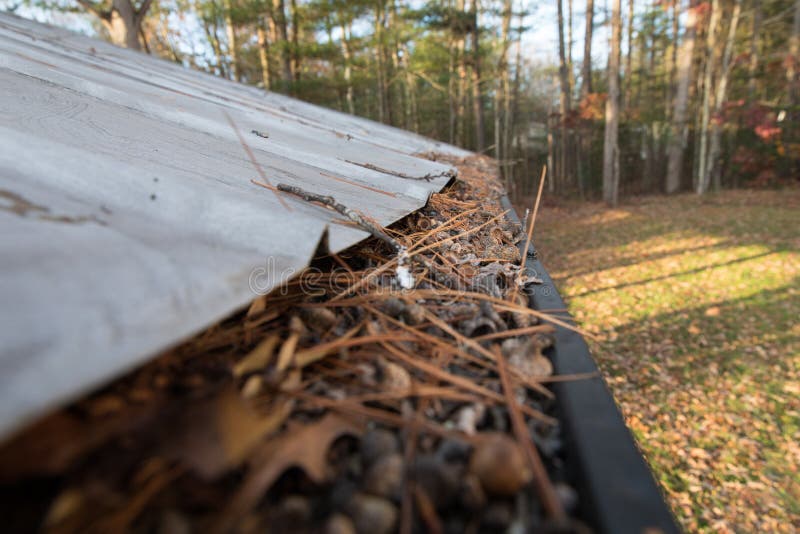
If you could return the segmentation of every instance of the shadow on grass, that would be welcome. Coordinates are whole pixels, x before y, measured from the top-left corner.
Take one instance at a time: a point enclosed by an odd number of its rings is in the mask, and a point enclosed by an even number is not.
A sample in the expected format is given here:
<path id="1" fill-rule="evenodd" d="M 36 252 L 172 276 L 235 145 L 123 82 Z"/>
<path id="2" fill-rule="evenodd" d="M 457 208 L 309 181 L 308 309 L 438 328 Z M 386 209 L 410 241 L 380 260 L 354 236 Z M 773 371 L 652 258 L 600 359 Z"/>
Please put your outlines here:
<path id="1" fill-rule="evenodd" d="M 611 290 L 617 290 L 637 286 L 644 285 L 651 282 L 666 280 L 699 273 L 711 270 L 741 263 L 773 254 L 775 251 L 771 251 L 743 257 L 725 262 L 721 262 L 697 268 L 677 272 L 662 276 L 652 277 L 646 279 L 593 289 L 580 293 L 570 294 L 569 298 L 576 298 Z M 676 252 L 677 255 L 683 252 Z"/>
<path id="2" fill-rule="evenodd" d="M 591 255 L 590 267 L 568 274 L 570 278 L 610 268 L 632 265 L 643 259 L 654 260 L 684 253 L 711 250 L 718 247 L 758 245 L 767 246 L 776 251 L 798 249 L 798 210 L 791 206 L 724 204 L 719 198 L 717 203 L 711 204 L 698 200 L 694 194 L 668 198 L 649 199 L 645 202 L 626 205 L 614 210 L 607 210 L 597 205 L 578 207 L 573 210 L 562 210 L 545 211 L 537 228 L 541 228 L 534 240 L 543 262 L 557 279 L 565 279 L 559 272 L 569 256 L 578 253 Z M 678 239 L 707 238 L 720 239 L 725 242 L 684 247 L 663 252 L 649 253 L 646 249 L 636 250 L 638 244 L 672 236 Z M 621 212 L 626 216 L 604 220 L 603 214 Z M 599 250 L 605 248 L 615 249 L 623 253 L 624 257 Z M 786 192 L 790 199 L 800 198 L 800 191 Z M 592 257 L 591 251 L 598 251 Z"/>
<path id="3" fill-rule="evenodd" d="M 800 484 L 795 477 L 800 470 L 800 459 L 796 453 L 796 441 L 800 433 L 800 396 L 796 393 L 800 378 L 800 336 L 796 327 L 800 313 L 800 277 L 795 277 L 789 284 L 742 298 L 674 310 L 615 328 L 616 338 L 594 352 L 606 374 L 619 379 L 614 389 L 628 416 L 641 419 L 637 436 L 650 463 L 671 495 L 676 496 L 672 506 L 691 506 L 677 512 L 692 530 L 714 524 L 714 510 L 720 510 L 720 518 L 747 531 L 756 527 L 750 514 L 782 524 L 800 522 Z"/>
<path id="4" fill-rule="evenodd" d="M 574 278 L 584 276 L 608 268 L 619 268 L 632 266 L 637 264 L 644 260 L 649 261 L 655 261 L 694 252 L 722 250 L 731 246 L 730 242 L 726 240 L 718 243 L 707 245 L 700 245 L 692 247 L 688 247 L 656 253 L 647 254 L 646 258 L 638 257 L 632 257 L 627 259 L 612 261 L 614 259 L 610 257 L 608 266 L 581 270 L 572 270 L 566 275 L 559 277 L 554 276 L 554 280 L 558 282 L 570 278 Z M 542 261 L 548 261 L 544 257 Z"/>
<path id="5" fill-rule="evenodd" d="M 673 310 L 628 323 L 615 328 L 616 341 L 610 342 L 621 356 L 633 357 L 646 366 L 647 360 L 667 363 L 670 368 L 692 371 L 687 377 L 693 380 L 707 375 L 709 369 L 702 365 L 712 360 L 724 366 L 719 371 L 745 372 L 751 369 L 753 364 L 765 363 L 771 366 L 786 364 L 788 372 L 792 357 L 797 358 L 798 354 L 781 354 L 780 347 L 800 344 L 800 336 L 795 332 L 800 314 L 800 299 L 795 288 L 800 287 L 800 277 L 795 277 L 792 282 L 777 289 L 762 291 L 746 297 Z M 641 350 L 641 341 L 659 346 L 666 344 L 669 350 L 649 354 Z M 788 356 L 784 361 L 780 356 Z"/>

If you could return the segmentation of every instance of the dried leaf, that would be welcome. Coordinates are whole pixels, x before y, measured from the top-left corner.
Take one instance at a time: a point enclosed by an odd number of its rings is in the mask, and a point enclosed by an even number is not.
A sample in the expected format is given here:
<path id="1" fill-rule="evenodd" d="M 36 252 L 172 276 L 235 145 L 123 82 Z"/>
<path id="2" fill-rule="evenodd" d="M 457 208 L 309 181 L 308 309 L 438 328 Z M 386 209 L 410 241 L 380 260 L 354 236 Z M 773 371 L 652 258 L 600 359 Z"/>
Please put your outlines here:
<path id="1" fill-rule="evenodd" d="M 213 479 L 242 462 L 247 455 L 263 436 L 279 427 L 291 411 L 292 402 L 286 399 L 276 401 L 275 407 L 271 413 L 265 417 L 258 414 L 232 389 L 227 389 L 213 398 L 190 407 L 173 424 L 174 431 L 163 447 L 164 455 L 180 460 L 204 478 Z"/>
<path id="2" fill-rule="evenodd" d="M 31 475 L 59 475 L 95 449 L 121 433 L 133 430 L 152 419 L 153 411 L 157 409 L 154 404 L 127 410 L 125 414 L 99 420 L 88 421 L 64 411 L 53 414 L 41 420 L 0 447 L 0 481 L 8 481 Z"/>
<path id="3" fill-rule="evenodd" d="M 258 502 L 279 476 L 291 467 L 299 467 L 314 483 L 323 483 L 329 475 L 327 457 L 328 448 L 337 439 L 345 435 L 360 435 L 360 427 L 353 420 L 334 413 L 330 413 L 312 424 L 290 428 L 279 436 L 265 444 L 255 453 L 251 462 L 252 467 L 241 487 L 215 523 L 212 532 L 228 532 L 232 525 Z"/>
<path id="4" fill-rule="evenodd" d="M 267 298 L 265 294 L 253 300 L 247 312 L 246 317 L 249 318 L 253 317 L 266 310 L 267 304 Z"/>
<path id="5" fill-rule="evenodd" d="M 279 340 L 278 334 L 274 333 L 262 341 L 248 354 L 234 366 L 233 371 L 234 376 L 238 377 L 248 373 L 260 370 L 267 366 L 272 358 L 276 346 Z"/>
<path id="6" fill-rule="evenodd" d="M 278 355 L 277 369 L 282 372 L 287 369 L 292 362 L 294 358 L 298 342 L 305 328 L 300 318 L 295 316 L 290 319 L 290 327 L 291 333 L 287 339 L 282 345 Z"/>

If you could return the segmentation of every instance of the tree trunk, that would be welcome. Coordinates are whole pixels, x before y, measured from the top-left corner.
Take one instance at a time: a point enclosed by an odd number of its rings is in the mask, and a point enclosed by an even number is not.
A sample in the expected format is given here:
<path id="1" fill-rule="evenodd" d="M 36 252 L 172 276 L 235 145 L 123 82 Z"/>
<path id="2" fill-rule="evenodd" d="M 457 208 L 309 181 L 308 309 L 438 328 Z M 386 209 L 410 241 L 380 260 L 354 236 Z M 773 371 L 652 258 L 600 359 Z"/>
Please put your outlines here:
<path id="1" fill-rule="evenodd" d="M 279 45 L 281 61 L 281 76 L 284 86 L 284 90 L 288 90 L 293 78 L 292 70 L 291 53 L 288 38 L 286 13 L 284 0 L 273 0 L 272 18 L 277 32 L 277 41 Z"/>
<path id="2" fill-rule="evenodd" d="M 466 45 L 466 35 L 463 27 L 459 26 L 456 46 L 457 60 L 457 101 L 456 124 L 456 137 L 458 145 L 462 147 L 467 147 L 466 127 L 467 93 L 467 68 Z M 465 0 L 457 0 L 457 9 L 460 14 L 464 14 L 465 8 Z"/>
<path id="3" fill-rule="evenodd" d="M 560 142 L 559 163 L 557 170 L 558 183 L 563 184 L 566 182 L 567 142 L 567 134 L 566 121 L 570 108 L 570 87 L 564 37 L 564 25 L 562 0 L 557 0 L 557 15 L 559 46 L 559 64 L 560 98 L 559 106 L 560 118 Z"/>
<path id="4" fill-rule="evenodd" d="M 237 82 L 239 79 L 238 52 L 238 47 L 235 29 L 232 16 L 232 4 L 231 0 L 223 0 L 224 17 L 226 29 L 227 46 L 230 65 L 231 78 Z"/>
<path id="5" fill-rule="evenodd" d="M 626 107 L 630 107 L 632 100 L 632 85 L 633 81 L 632 72 L 632 62 L 634 46 L 633 45 L 633 29 L 634 7 L 634 0 L 628 0 L 627 25 L 627 48 L 628 46 L 624 76 L 625 84 L 624 99 Z M 643 62 L 643 60 L 640 56 L 640 69 Z M 640 79 L 639 87 L 641 87 L 641 81 Z"/>
<path id="6" fill-rule="evenodd" d="M 591 150 L 592 144 L 592 121 L 582 121 L 577 142 L 581 152 L 581 156 L 578 160 L 578 187 L 581 198 L 585 197 L 587 183 L 591 180 L 592 172 Z M 592 65 L 591 61 L 594 14 L 594 0 L 587 0 L 586 4 L 584 46 L 582 71 L 581 96 L 584 101 L 592 92 Z"/>
<path id="7" fill-rule="evenodd" d="M 137 11 L 131 0 L 113 0 L 110 11 L 103 11 L 90 1 L 78 1 L 88 11 L 98 17 L 108 32 L 112 42 L 117 45 L 136 50 L 141 50 L 141 43 L 139 37 L 142 31 L 142 25 L 147 12 L 152 4 L 151 0 L 145 0 Z"/>
<path id="8" fill-rule="evenodd" d="M 270 44 L 266 34 L 264 19 L 259 19 L 257 26 L 257 36 L 259 48 L 259 56 L 262 78 L 262 80 L 265 90 L 271 90 L 270 54 L 269 45 Z"/>
<path id="9" fill-rule="evenodd" d="M 449 60 L 448 67 L 448 85 L 447 89 L 448 99 L 448 128 L 448 138 L 450 144 L 456 144 L 457 103 L 456 94 L 456 53 L 457 49 L 455 28 L 450 27 L 448 34 L 448 56 Z M 452 4 L 448 2 L 448 8 Z"/>
<path id="10" fill-rule="evenodd" d="M 553 129 L 553 115 L 552 108 L 549 108 L 547 118 L 547 145 L 548 149 L 547 158 L 547 165 L 548 169 L 553 169 L 555 165 L 555 153 Z M 554 180 L 548 180 L 548 190 L 551 194 L 555 192 L 555 187 Z"/>
<path id="11" fill-rule="evenodd" d="M 720 162 L 722 122 L 720 115 L 727 98 L 728 83 L 732 67 L 731 63 L 735 38 L 741 11 L 741 0 L 735 0 L 734 6 L 722 60 L 721 72 L 717 82 L 714 109 L 715 118 L 712 127 L 708 161 L 706 168 L 707 176 L 705 180 L 707 187 L 709 178 L 713 179 L 714 190 L 719 191 L 721 184 L 721 169 Z"/>
<path id="12" fill-rule="evenodd" d="M 594 0 L 587 0 L 586 5 L 586 21 L 585 30 L 584 51 L 582 75 L 582 96 L 585 98 L 588 94 L 592 92 L 591 81 L 591 64 L 592 42 L 593 26 L 594 4 Z"/>
<path id="13" fill-rule="evenodd" d="M 570 80 L 570 86 L 574 88 L 573 65 L 573 0 L 567 0 L 567 63 Z"/>
<path id="14" fill-rule="evenodd" d="M 795 0 L 792 32 L 789 45 L 789 58 L 787 62 L 788 66 L 786 71 L 787 79 L 789 102 L 791 109 L 791 117 L 795 119 L 798 115 L 796 108 L 800 99 L 800 85 L 798 82 L 798 63 L 800 60 L 800 0 Z"/>
<path id="15" fill-rule="evenodd" d="M 800 62 L 800 0 L 794 0 L 794 13 L 792 31 L 789 44 L 789 55 L 786 72 L 787 78 L 788 103 L 789 105 L 787 131 L 787 145 L 796 147 L 800 138 L 800 110 L 798 106 L 800 102 L 800 79 L 798 79 L 798 62 Z M 800 171 L 800 162 L 796 156 L 796 149 L 786 150 L 784 157 L 787 161 L 788 176 L 796 181 Z"/>
<path id="16" fill-rule="evenodd" d="M 505 101 L 506 129 L 504 135 L 506 141 L 508 158 L 506 161 L 506 171 L 512 186 L 511 188 L 512 196 L 516 192 L 516 182 L 514 178 L 515 166 L 511 159 L 514 155 L 516 124 L 516 118 L 518 114 L 519 97 L 521 81 L 522 64 L 521 45 L 521 31 L 515 43 L 515 62 L 513 87 L 507 88 L 507 95 Z M 519 24 L 521 28 L 524 14 L 521 10 L 519 17 Z M 528 175 L 522 175 L 527 178 Z"/>
<path id="17" fill-rule="evenodd" d="M 697 6 L 697 0 L 690 0 L 690 6 L 687 15 L 684 37 L 678 52 L 676 78 L 676 92 L 674 102 L 672 124 L 668 152 L 668 162 L 666 180 L 666 193 L 672 193 L 677 192 L 681 184 L 681 176 L 685 147 L 687 139 L 687 112 L 689 96 L 689 88 L 692 78 L 692 65 L 698 19 Z"/>
<path id="18" fill-rule="evenodd" d="M 668 121 L 671 117 L 671 104 L 675 90 L 675 81 L 677 65 L 677 55 L 679 36 L 679 13 L 680 1 L 673 1 L 671 21 L 672 27 L 672 45 L 670 53 L 668 57 L 668 82 L 665 94 L 665 117 Z"/>
<path id="19" fill-rule="evenodd" d="M 475 132 L 476 152 L 482 152 L 485 146 L 484 115 L 480 75 L 481 72 L 479 10 L 480 10 L 479 0 L 473 0 L 472 9 L 472 45 L 473 49 L 472 68 L 473 109 Z"/>
<path id="20" fill-rule="evenodd" d="M 376 65 L 376 89 L 378 100 L 378 121 L 386 123 L 387 117 L 386 78 L 383 49 L 384 31 L 383 20 L 384 0 L 379 0 L 376 4 L 375 18 L 374 23 L 374 54 Z"/>
<path id="21" fill-rule="evenodd" d="M 301 51 L 299 45 L 299 38 L 301 29 L 299 21 L 299 15 L 298 6 L 296 0 L 290 0 L 291 35 L 291 60 L 293 79 L 295 81 L 299 81 L 301 77 Z"/>
<path id="22" fill-rule="evenodd" d="M 402 53 L 402 66 L 406 80 L 406 89 L 407 123 L 411 124 L 413 131 L 419 134 L 419 117 L 417 99 L 416 82 L 409 66 L 410 51 L 405 43 L 400 43 L 400 50 Z"/>
<path id="23" fill-rule="evenodd" d="M 400 37 L 398 29 L 398 21 L 397 4 L 396 0 L 390 0 L 388 12 L 388 28 L 391 41 L 391 46 L 386 47 L 386 52 L 390 57 L 390 62 L 391 68 L 389 89 L 390 97 L 390 110 L 394 118 L 393 123 L 399 125 L 405 129 L 409 129 L 409 121 L 408 88 L 405 82 L 407 78 L 401 75 L 403 68 L 400 58 Z"/>
<path id="24" fill-rule="evenodd" d="M 339 62 L 332 57 L 330 61 L 330 78 L 333 79 L 336 86 L 336 108 L 339 112 L 344 110 L 342 97 L 344 93 L 340 83 L 340 67 Z M 331 12 L 326 12 L 324 16 L 324 24 L 328 48 L 331 51 L 335 50 L 335 46 L 333 34 L 334 24 Z"/>
<path id="25" fill-rule="evenodd" d="M 762 8 L 760 0 L 756 0 L 753 4 L 752 32 L 751 36 L 750 55 L 748 65 L 748 100 L 751 104 L 756 101 L 757 81 L 756 77 L 759 63 L 759 49 L 760 29 L 762 18 Z"/>
<path id="26" fill-rule="evenodd" d="M 203 28 L 207 38 L 212 48 L 217 63 L 216 65 L 219 69 L 219 76 L 227 78 L 228 75 L 225 63 L 222 59 L 224 55 L 221 49 L 220 41 L 217 34 L 217 28 L 214 24 L 213 27 L 209 21 L 204 19 L 203 22 Z"/>
<path id="27" fill-rule="evenodd" d="M 614 0 L 612 11 L 612 33 L 611 48 L 608 63 L 608 80 L 609 94 L 606 102 L 605 117 L 606 122 L 605 129 L 603 169 L 603 197 L 605 202 L 611 206 L 616 206 L 618 201 L 619 183 L 619 159 L 618 136 L 619 108 L 619 82 L 621 35 L 621 0 Z"/>
<path id="28" fill-rule="evenodd" d="M 346 86 L 346 96 L 347 110 L 351 115 L 355 115 L 354 98 L 354 91 L 352 81 L 352 55 L 350 47 L 350 36 L 351 32 L 349 26 L 342 23 L 341 26 L 342 35 L 341 39 L 342 51 L 344 62 L 344 78 Z"/>
<path id="29" fill-rule="evenodd" d="M 505 129 L 505 121 L 509 120 L 505 113 L 505 100 L 509 98 L 508 91 L 510 85 L 509 77 L 508 53 L 510 46 L 510 33 L 513 10 L 512 0 L 504 0 L 503 5 L 500 41 L 500 54 L 498 60 L 498 77 L 495 89 L 494 116 L 494 129 L 495 143 L 494 152 L 495 158 L 499 160 L 504 179 L 508 182 L 509 178 L 503 161 L 507 156 L 504 133 Z"/>
<path id="30" fill-rule="evenodd" d="M 715 54 L 717 43 L 717 36 L 721 15 L 721 9 L 720 0 L 712 0 L 711 13 L 706 42 L 705 66 L 701 112 L 700 137 L 700 145 L 698 159 L 698 167 L 696 183 L 696 194 L 702 194 L 706 192 L 708 185 L 707 159 L 709 134 L 709 126 L 715 67 Z"/>

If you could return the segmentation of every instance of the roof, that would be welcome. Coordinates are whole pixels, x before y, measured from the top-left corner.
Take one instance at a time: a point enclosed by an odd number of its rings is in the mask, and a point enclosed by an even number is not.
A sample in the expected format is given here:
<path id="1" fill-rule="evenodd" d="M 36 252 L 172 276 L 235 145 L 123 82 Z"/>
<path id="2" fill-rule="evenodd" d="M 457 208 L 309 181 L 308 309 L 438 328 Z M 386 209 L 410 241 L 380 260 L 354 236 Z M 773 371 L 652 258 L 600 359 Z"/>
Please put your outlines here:
<path id="1" fill-rule="evenodd" d="M 257 291 L 266 291 L 306 265 L 327 229 L 329 248 L 338 251 L 363 239 L 367 234 L 343 223 L 339 214 L 251 183 L 285 183 L 330 196 L 386 225 L 423 206 L 430 194 L 444 186 L 454 169 L 413 155 L 424 152 L 468 155 L 459 149 L 400 130 L 190 70 L 181 66 L 0 12 L 0 320 L 0 438 L 39 414 L 129 369 L 251 301 Z"/>

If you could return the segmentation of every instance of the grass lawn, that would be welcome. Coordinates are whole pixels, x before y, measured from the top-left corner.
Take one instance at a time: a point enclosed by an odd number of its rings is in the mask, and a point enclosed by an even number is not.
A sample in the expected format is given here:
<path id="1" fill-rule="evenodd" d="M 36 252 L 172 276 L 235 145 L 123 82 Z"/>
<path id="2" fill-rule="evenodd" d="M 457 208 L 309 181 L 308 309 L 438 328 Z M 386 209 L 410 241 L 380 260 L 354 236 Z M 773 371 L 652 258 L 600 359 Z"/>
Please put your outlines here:
<path id="1" fill-rule="evenodd" d="M 535 242 L 543 260 L 578 321 L 602 340 L 590 345 L 625 416 L 681 524 L 691 532 L 798 532 L 800 521 L 800 190 L 727 192 L 700 199 L 695 196 L 651 197 L 628 202 L 613 210 L 594 203 L 546 206 L 537 219 Z"/>

